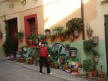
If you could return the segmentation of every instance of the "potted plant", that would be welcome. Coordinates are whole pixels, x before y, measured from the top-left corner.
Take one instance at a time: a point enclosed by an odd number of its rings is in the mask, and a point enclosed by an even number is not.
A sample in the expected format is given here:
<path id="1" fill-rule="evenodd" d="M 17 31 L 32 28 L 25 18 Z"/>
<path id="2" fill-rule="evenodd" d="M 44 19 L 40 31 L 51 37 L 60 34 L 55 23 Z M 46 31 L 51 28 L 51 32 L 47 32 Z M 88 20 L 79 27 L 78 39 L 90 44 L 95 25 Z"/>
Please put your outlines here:
<path id="1" fill-rule="evenodd" d="M 92 77 L 92 70 L 93 68 L 91 60 L 87 59 L 88 60 L 84 60 L 83 63 L 83 68 L 86 72 L 86 76 L 88 77 Z"/>
<path id="2" fill-rule="evenodd" d="M 96 69 L 96 65 L 97 64 L 93 63 L 93 68 L 92 75 L 93 77 L 97 77 L 98 73 L 98 70 Z"/>
<path id="3" fill-rule="evenodd" d="M 45 36 L 40 34 L 38 36 L 39 41 L 45 41 Z"/>
<path id="4" fill-rule="evenodd" d="M 15 37 L 21 41 L 22 41 L 23 37 L 24 37 L 24 33 L 22 32 L 16 32 Z"/>
<path id="5" fill-rule="evenodd" d="M 64 39 L 65 41 L 65 39 L 69 39 L 70 35 L 70 30 L 69 32 L 67 28 L 63 30 L 62 35 Z"/>
<path id="6" fill-rule="evenodd" d="M 58 69 L 59 68 L 59 64 L 55 61 L 53 63 L 53 68 Z"/>
<path id="7" fill-rule="evenodd" d="M 63 41 L 64 37 L 63 39 L 63 31 L 64 31 L 62 26 L 58 26 L 53 29 L 53 33 L 56 37 L 56 38 L 60 40 L 58 41 Z"/>
<path id="8" fill-rule="evenodd" d="M 33 62 L 32 57 L 27 57 L 26 59 L 26 63 L 29 64 L 33 64 Z"/>
<path id="9" fill-rule="evenodd" d="M 66 27 L 67 27 L 69 32 L 71 33 L 72 30 L 74 34 L 74 38 L 75 36 L 77 38 L 79 35 L 80 29 L 81 31 L 83 27 L 83 23 L 81 18 L 73 18 L 66 23 Z"/>
<path id="10" fill-rule="evenodd" d="M 97 45 L 99 41 L 99 37 L 97 36 L 93 36 L 92 40 L 93 42 L 93 44 Z"/>
<path id="11" fill-rule="evenodd" d="M 103 65 L 101 65 L 100 68 L 101 68 L 101 72 L 98 72 L 98 76 L 101 78 L 104 78 L 105 75 L 103 71 Z"/>
<path id="12" fill-rule="evenodd" d="M 38 39 L 38 38 L 35 33 L 36 32 L 32 32 L 31 35 L 30 34 L 27 38 L 27 41 L 29 45 L 34 45 L 35 44 L 35 40 Z"/>
<path id="13" fill-rule="evenodd" d="M 20 57 L 18 58 L 18 62 L 24 63 L 25 62 L 25 58 L 23 54 L 20 54 Z"/>
<path id="14" fill-rule="evenodd" d="M 72 57 L 76 57 L 77 55 L 77 48 L 71 47 L 70 46 L 69 52 L 70 50 L 70 54 Z"/>
<path id="15" fill-rule="evenodd" d="M 69 68 L 68 64 L 67 63 L 63 65 L 63 70 L 68 70 Z"/>
<path id="16" fill-rule="evenodd" d="M 92 49 L 93 55 L 93 61 L 97 64 L 99 61 L 99 55 L 97 50 L 96 49 Z"/>
<path id="17" fill-rule="evenodd" d="M 50 29 L 45 29 L 45 32 L 46 36 L 50 35 L 51 33 Z"/>

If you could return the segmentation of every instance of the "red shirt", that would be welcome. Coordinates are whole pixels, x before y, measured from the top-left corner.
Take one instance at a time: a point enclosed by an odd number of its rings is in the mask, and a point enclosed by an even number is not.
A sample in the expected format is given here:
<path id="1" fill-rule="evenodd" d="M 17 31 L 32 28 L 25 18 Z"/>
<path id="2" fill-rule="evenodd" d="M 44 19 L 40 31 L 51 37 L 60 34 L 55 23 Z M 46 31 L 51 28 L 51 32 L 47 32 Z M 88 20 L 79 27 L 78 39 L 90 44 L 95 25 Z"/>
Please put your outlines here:
<path id="1" fill-rule="evenodd" d="M 43 46 L 45 47 L 41 47 L 39 51 L 39 56 L 42 57 L 47 57 L 47 47 Z"/>

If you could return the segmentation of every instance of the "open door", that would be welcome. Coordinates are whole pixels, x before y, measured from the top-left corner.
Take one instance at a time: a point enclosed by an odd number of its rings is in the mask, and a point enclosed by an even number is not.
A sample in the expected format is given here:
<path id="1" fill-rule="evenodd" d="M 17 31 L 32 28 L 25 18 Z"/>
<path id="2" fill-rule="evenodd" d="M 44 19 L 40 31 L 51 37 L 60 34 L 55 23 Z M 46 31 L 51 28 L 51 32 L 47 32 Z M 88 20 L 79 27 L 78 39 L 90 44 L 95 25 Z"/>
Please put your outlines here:
<path id="1" fill-rule="evenodd" d="M 18 32 L 17 23 L 17 18 L 13 18 L 15 19 L 11 19 L 7 21 L 9 32 L 9 37 L 13 43 L 14 47 L 13 46 L 15 52 L 16 51 L 18 50 L 18 40 L 15 36 L 15 33 Z"/>
<path id="2" fill-rule="evenodd" d="M 108 15 L 105 15 L 105 35 L 106 47 L 106 53 L 107 65 L 107 77 L 108 75 Z"/>

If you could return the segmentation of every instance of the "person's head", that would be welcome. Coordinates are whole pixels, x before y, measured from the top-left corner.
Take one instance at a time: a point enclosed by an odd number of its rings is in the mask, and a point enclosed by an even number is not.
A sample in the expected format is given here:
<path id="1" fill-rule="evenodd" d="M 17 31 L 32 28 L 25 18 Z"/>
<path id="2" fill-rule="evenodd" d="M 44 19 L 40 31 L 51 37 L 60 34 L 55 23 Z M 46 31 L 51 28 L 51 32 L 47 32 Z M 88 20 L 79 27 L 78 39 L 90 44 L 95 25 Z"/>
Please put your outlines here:
<path id="1" fill-rule="evenodd" d="M 41 43 L 42 48 L 43 47 L 45 46 L 45 42 L 43 40 Z"/>

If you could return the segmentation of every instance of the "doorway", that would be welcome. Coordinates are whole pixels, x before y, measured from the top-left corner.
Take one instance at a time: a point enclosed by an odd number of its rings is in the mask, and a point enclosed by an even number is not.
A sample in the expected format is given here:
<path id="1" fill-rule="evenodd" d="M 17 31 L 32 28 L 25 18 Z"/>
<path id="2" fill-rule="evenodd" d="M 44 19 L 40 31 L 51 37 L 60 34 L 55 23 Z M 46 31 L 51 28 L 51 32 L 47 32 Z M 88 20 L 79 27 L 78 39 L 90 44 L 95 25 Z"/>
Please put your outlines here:
<path id="1" fill-rule="evenodd" d="M 26 38 L 28 36 L 33 32 L 35 32 L 36 35 L 38 35 L 38 27 L 37 22 L 38 24 L 37 19 L 37 15 L 35 14 L 33 15 L 31 15 L 24 17 L 24 20 L 25 24 L 24 22 L 25 26 L 25 32 Z"/>
<path id="2" fill-rule="evenodd" d="M 105 36 L 106 48 L 106 55 L 107 67 L 107 77 L 108 75 L 108 15 L 105 15 Z"/>
<path id="3" fill-rule="evenodd" d="M 29 46 L 27 38 L 32 34 L 35 33 L 33 34 L 38 35 L 38 26 L 37 22 L 38 24 L 37 20 L 37 16 L 38 15 L 35 14 L 31 15 L 24 17 L 25 30 L 26 42 L 28 46 Z"/>
<path id="4" fill-rule="evenodd" d="M 9 37 L 13 43 L 14 49 L 16 52 L 18 49 L 18 39 L 16 39 L 15 34 L 17 31 L 18 33 L 17 22 L 17 18 L 13 18 L 15 19 L 11 19 L 7 21 L 9 33 Z"/>

